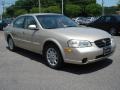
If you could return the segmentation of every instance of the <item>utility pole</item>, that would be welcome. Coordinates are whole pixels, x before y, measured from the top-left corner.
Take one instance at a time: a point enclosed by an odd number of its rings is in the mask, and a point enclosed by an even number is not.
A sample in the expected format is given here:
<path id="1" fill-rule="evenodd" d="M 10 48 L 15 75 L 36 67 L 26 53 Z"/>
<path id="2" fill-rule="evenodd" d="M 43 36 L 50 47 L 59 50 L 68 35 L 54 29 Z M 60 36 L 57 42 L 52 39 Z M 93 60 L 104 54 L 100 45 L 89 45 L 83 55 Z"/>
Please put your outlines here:
<path id="1" fill-rule="evenodd" d="M 62 14 L 64 14 L 64 4 L 63 0 L 62 1 Z"/>
<path id="2" fill-rule="evenodd" d="M 3 16 L 5 8 L 5 2 L 6 1 L 2 0 L 2 4 L 3 10 L 1 17 L 2 20 L 3 18 Z"/>
<path id="3" fill-rule="evenodd" d="M 41 4 L 40 0 L 38 0 L 39 2 L 39 13 L 41 13 Z"/>
<path id="4" fill-rule="evenodd" d="M 104 7 L 104 0 L 102 0 L 102 15 L 103 17 L 105 15 L 104 10 L 105 12 Z"/>

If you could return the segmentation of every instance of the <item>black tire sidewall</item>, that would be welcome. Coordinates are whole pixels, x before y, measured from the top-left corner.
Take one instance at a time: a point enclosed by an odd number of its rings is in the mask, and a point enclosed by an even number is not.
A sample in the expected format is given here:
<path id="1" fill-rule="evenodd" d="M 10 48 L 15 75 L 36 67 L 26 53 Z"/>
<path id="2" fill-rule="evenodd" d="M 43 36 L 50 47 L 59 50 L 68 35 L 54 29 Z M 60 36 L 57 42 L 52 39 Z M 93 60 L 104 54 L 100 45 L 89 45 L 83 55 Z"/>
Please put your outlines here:
<path id="1" fill-rule="evenodd" d="M 14 51 L 15 51 L 15 47 L 13 39 L 10 37 L 8 39 L 8 46 L 9 50 Z M 10 38 L 12 41 L 13 45 L 13 49 L 11 49 L 9 44 Z"/>

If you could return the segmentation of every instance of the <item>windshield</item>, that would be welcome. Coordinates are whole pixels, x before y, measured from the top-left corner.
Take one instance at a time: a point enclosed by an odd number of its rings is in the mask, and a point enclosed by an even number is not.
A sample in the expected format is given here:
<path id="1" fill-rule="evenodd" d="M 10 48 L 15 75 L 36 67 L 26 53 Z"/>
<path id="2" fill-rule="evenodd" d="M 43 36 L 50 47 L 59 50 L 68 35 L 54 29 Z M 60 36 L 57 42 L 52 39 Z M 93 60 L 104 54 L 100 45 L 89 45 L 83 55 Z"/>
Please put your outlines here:
<path id="1" fill-rule="evenodd" d="M 62 28 L 71 27 L 77 27 L 77 24 L 73 21 L 67 17 L 66 17 L 62 15 L 37 15 L 37 18 L 43 28 L 48 29 Z"/>

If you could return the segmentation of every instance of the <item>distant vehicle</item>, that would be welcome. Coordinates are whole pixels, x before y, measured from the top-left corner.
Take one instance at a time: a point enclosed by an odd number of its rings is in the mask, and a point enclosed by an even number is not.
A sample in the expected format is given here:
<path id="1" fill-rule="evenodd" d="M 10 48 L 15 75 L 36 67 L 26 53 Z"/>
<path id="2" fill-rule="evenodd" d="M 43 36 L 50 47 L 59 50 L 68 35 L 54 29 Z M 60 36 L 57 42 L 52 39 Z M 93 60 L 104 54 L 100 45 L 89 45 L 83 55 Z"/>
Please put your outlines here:
<path id="1" fill-rule="evenodd" d="M 117 35 L 120 31 L 120 16 L 118 15 L 105 15 L 107 16 L 102 16 L 98 19 L 93 22 L 89 23 L 90 24 L 86 25 L 92 27 L 102 29 L 108 32 L 112 35 Z"/>
<path id="2" fill-rule="evenodd" d="M 10 24 L 12 23 L 13 19 L 11 18 L 5 18 L 7 19 L 0 20 L 0 30 L 4 30 L 2 29 L 4 28 Z"/>
<path id="3" fill-rule="evenodd" d="M 60 68 L 63 64 L 64 62 L 68 63 L 79 64 L 86 64 L 96 62 L 105 58 L 109 56 L 114 52 L 115 48 L 115 44 L 113 39 L 111 35 L 108 33 L 104 31 L 98 29 L 87 27 L 79 26 L 74 22 L 72 20 L 65 16 L 60 14 L 48 13 L 39 13 L 37 14 L 28 14 L 17 17 L 12 24 L 8 26 L 4 29 L 5 33 L 5 37 L 8 44 L 8 48 L 12 51 L 13 51 L 18 47 L 26 49 L 43 55 L 44 59 L 51 68 Z"/>
<path id="4" fill-rule="evenodd" d="M 88 24 L 98 19 L 98 17 L 88 17 L 86 18 L 88 22 L 87 24 Z"/>
<path id="5" fill-rule="evenodd" d="M 7 26 L 7 23 L 4 21 L 0 20 L 0 30 L 4 30 L 2 29 Z"/>
<path id="6" fill-rule="evenodd" d="M 74 21 L 80 25 L 86 25 L 94 21 L 95 20 L 97 19 L 94 17 L 76 17 L 78 18 L 74 18 Z"/>

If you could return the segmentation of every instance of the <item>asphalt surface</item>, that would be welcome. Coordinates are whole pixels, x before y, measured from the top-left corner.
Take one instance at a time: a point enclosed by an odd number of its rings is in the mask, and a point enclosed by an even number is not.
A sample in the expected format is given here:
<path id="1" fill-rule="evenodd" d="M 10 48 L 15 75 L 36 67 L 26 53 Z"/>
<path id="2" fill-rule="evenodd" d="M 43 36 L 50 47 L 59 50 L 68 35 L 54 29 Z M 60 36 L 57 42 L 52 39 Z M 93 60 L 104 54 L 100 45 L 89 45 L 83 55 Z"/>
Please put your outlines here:
<path id="1" fill-rule="evenodd" d="M 82 66 L 78 65 L 66 64 L 62 70 L 55 70 L 48 67 L 46 65 L 44 61 L 45 60 L 42 60 L 40 55 L 21 49 L 19 49 L 15 52 L 12 52 L 7 49 L 6 45 L 7 45 L 4 39 L 4 35 L 2 31 L 0 31 L 0 90 L 120 90 L 120 46 L 119 48 L 120 42 L 120 36 L 114 37 L 115 40 L 117 44 L 117 47 L 115 53 L 109 58 L 99 62 L 93 64 Z"/>

